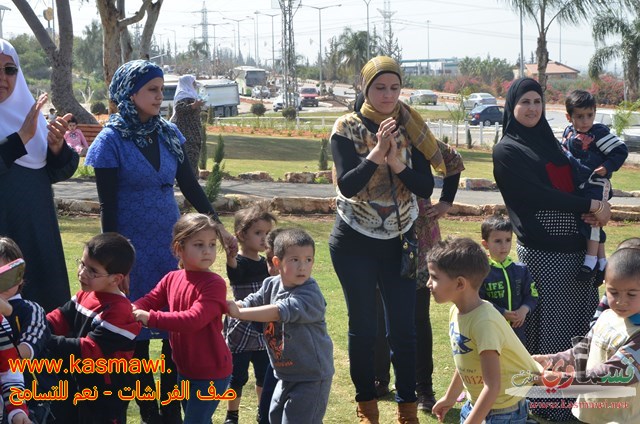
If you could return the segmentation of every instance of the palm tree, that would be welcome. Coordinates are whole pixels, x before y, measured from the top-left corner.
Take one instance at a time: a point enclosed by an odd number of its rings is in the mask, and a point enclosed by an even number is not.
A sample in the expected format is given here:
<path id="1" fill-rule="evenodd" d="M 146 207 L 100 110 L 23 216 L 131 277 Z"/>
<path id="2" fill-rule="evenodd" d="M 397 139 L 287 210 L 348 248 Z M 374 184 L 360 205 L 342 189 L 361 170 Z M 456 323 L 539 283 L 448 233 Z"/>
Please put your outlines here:
<path id="1" fill-rule="evenodd" d="M 535 22 L 538 33 L 536 55 L 538 70 L 538 80 L 544 90 L 546 90 L 547 76 L 546 71 L 549 60 L 549 52 L 547 46 L 547 33 L 551 25 L 555 21 L 561 24 L 568 24 L 575 25 L 595 12 L 599 11 L 608 10 L 609 6 L 603 0 L 505 0 L 511 5 L 512 9 L 526 17 L 530 18 Z"/>
<path id="2" fill-rule="evenodd" d="M 632 102 L 638 99 L 638 88 L 640 80 L 639 72 L 640 56 L 640 4 L 636 3 L 632 8 L 632 14 L 627 11 L 614 11 L 598 14 L 593 21 L 592 35 L 596 43 L 604 43 L 608 37 L 614 37 L 620 39 L 617 43 L 597 48 L 589 64 L 589 76 L 597 81 L 606 64 L 614 59 L 622 58 L 625 86 L 624 99 Z"/>
<path id="3" fill-rule="evenodd" d="M 345 70 L 347 75 L 352 75 L 355 88 L 358 84 L 358 77 L 361 69 L 367 61 L 367 48 L 369 47 L 367 43 L 367 31 L 359 31 L 355 32 L 347 27 L 338 38 L 338 49 L 337 53 L 340 58 L 340 67 Z M 375 46 L 376 44 L 372 38 L 371 43 Z"/>

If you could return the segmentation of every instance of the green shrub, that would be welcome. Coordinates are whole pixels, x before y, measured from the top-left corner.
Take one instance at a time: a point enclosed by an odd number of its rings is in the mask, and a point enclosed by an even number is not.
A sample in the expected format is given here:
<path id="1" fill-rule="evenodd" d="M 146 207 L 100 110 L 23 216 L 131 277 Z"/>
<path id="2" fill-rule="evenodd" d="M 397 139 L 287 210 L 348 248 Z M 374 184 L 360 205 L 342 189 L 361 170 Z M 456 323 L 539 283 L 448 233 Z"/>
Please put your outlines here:
<path id="1" fill-rule="evenodd" d="M 329 184 L 330 182 L 331 181 L 327 178 L 323 176 L 321 176 L 314 179 L 314 181 L 315 184 Z"/>
<path id="2" fill-rule="evenodd" d="M 466 136 L 466 144 L 468 149 L 471 149 L 472 147 L 472 140 L 471 133 L 470 129 L 467 129 Z"/>
<path id="3" fill-rule="evenodd" d="M 214 152 L 213 159 L 215 163 L 221 163 L 224 158 L 224 140 L 221 134 L 218 137 L 218 142 L 216 148 Z"/>
<path id="4" fill-rule="evenodd" d="M 297 110 L 293 107 L 287 107 L 282 110 L 282 116 L 286 119 L 290 121 L 292 121 L 296 119 L 297 114 Z"/>
<path id="5" fill-rule="evenodd" d="M 215 162 L 213 166 L 212 171 L 208 176 L 206 185 L 204 190 L 208 200 L 212 203 L 217 199 L 220 189 L 222 179 L 223 175 L 223 166 L 219 163 Z"/>
<path id="6" fill-rule="evenodd" d="M 266 112 L 266 108 L 263 103 L 256 103 L 251 105 L 250 110 L 251 113 L 259 117 L 263 116 Z"/>
<path id="7" fill-rule="evenodd" d="M 215 120 L 215 108 L 213 107 L 209 107 L 207 111 L 207 123 L 211 125 L 214 124 Z"/>
<path id="8" fill-rule="evenodd" d="M 326 138 L 322 138 L 321 143 L 320 155 L 319 160 L 318 167 L 319 171 L 328 170 L 328 151 L 327 153 L 328 139 Z"/>
<path id="9" fill-rule="evenodd" d="M 108 110 L 106 106 L 103 102 L 99 101 L 92 103 L 90 109 L 91 113 L 96 115 L 107 114 Z"/>
<path id="10" fill-rule="evenodd" d="M 444 135 L 442 139 L 443 143 L 448 144 L 449 144 L 449 137 L 446 135 Z"/>

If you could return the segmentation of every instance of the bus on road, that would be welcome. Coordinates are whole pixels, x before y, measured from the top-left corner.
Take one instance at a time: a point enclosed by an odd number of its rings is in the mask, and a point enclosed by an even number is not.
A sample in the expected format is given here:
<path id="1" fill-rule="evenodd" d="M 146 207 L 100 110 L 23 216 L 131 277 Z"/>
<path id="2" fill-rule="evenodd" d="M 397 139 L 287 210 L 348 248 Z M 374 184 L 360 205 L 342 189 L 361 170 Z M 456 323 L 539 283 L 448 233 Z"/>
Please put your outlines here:
<path id="1" fill-rule="evenodd" d="M 233 79 L 237 82 L 239 93 L 246 96 L 251 96 L 251 89 L 255 86 L 265 86 L 267 81 L 267 71 L 263 69 L 249 66 L 241 66 L 233 69 Z"/>

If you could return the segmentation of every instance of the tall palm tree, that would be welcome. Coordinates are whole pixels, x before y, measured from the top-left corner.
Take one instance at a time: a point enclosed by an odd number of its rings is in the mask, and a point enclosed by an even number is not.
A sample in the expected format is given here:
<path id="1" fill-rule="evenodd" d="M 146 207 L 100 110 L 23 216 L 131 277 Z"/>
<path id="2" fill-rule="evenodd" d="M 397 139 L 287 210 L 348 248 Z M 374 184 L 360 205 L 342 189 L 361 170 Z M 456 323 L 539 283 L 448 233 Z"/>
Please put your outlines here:
<path id="1" fill-rule="evenodd" d="M 592 32 L 593 38 L 596 43 L 602 43 L 602 47 L 597 48 L 589 64 L 589 76 L 596 81 L 603 71 L 605 65 L 613 59 L 622 59 L 624 76 L 625 90 L 624 96 L 625 100 L 634 101 L 638 99 L 638 94 L 640 78 L 639 72 L 640 58 L 640 2 L 635 2 L 635 5 L 630 7 L 632 14 L 627 11 L 614 11 L 599 14 L 594 18 Z M 604 45 L 605 40 L 610 37 L 614 37 L 618 39 L 617 43 L 609 45 Z"/>
<path id="2" fill-rule="evenodd" d="M 367 43 L 367 31 L 354 31 L 347 27 L 338 38 L 338 49 L 337 53 L 340 58 L 340 66 L 347 74 L 352 76 L 352 80 L 354 83 L 354 87 L 357 86 L 359 73 L 362 68 L 367 61 L 367 48 L 369 47 Z M 371 39 L 372 45 L 376 45 L 375 41 Z"/>
<path id="3" fill-rule="evenodd" d="M 547 76 L 546 71 L 549 60 L 549 53 L 547 45 L 547 33 L 551 25 L 555 21 L 561 24 L 567 24 L 574 25 L 590 16 L 595 12 L 609 9 L 608 1 L 600 0 L 505 0 L 515 12 L 522 13 L 523 17 L 530 18 L 535 22 L 538 33 L 536 55 L 538 70 L 538 80 L 544 90 L 546 90 Z"/>

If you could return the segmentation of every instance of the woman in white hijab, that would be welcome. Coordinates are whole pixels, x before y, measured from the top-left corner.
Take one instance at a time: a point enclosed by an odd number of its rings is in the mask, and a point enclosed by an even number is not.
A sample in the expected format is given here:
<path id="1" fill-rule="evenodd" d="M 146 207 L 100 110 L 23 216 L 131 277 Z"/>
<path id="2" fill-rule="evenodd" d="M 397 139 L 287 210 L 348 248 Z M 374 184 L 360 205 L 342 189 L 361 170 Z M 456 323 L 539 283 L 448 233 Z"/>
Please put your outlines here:
<path id="1" fill-rule="evenodd" d="M 200 153 L 203 141 L 201 130 L 201 108 L 204 103 L 199 97 L 197 91 L 197 83 L 194 75 L 184 75 L 179 78 L 178 86 L 174 98 L 174 111 L 170 121 L 175 124 L 186 139 L 184 147 L 189 163 L 194 174 L 197 180 L 199 178 L 198 165 Z"/>
<path id="2" fill-rule="evenodd" d="M 65 303 L 70 297 L 69 284 L 63 250 L 53 197 L 52 184 L 70 178 L 77 168 L 79 157 L 64 141 L 65 123 L 61 118 L 49 125 L 38 111 L 44 102 L 42 98 L 36 103 L 26 84 L 17 53 L 9 42 L 0 38 L 0 235 L 9 237 L 17 243 L 24 254 L 27 265 L 25 279 L 28 283 L 22 293 L 24 298 L 37 302 L 48 312 Z M 28 133 L 23 132 L 37 118 L 37 126 Z"/>

